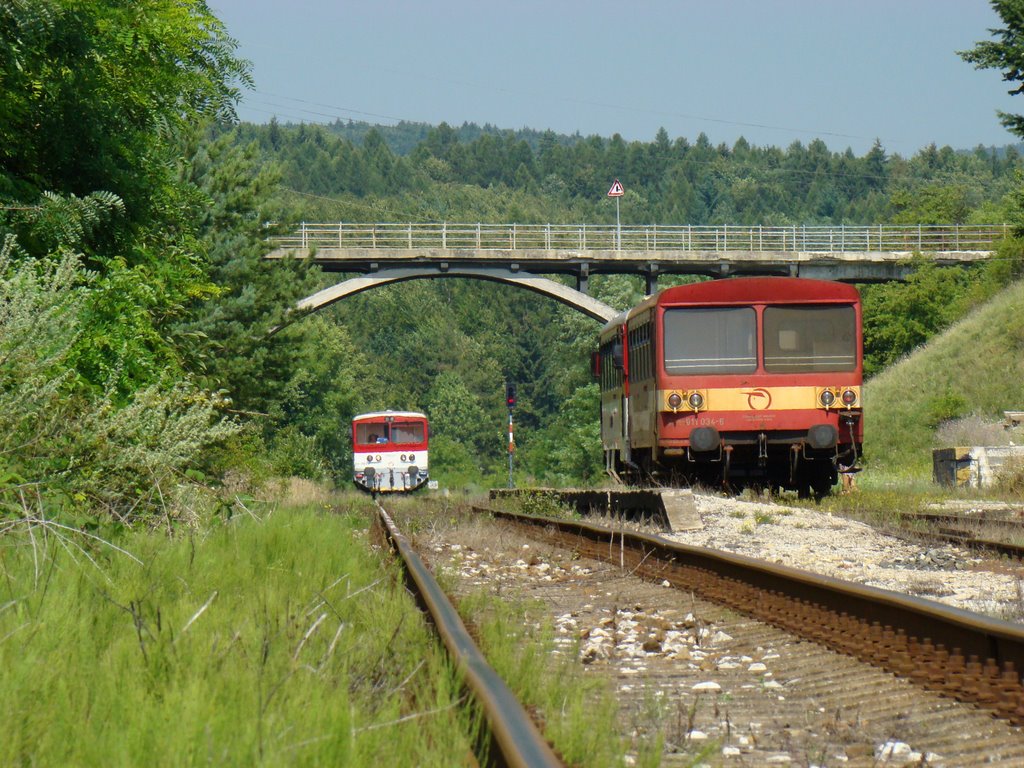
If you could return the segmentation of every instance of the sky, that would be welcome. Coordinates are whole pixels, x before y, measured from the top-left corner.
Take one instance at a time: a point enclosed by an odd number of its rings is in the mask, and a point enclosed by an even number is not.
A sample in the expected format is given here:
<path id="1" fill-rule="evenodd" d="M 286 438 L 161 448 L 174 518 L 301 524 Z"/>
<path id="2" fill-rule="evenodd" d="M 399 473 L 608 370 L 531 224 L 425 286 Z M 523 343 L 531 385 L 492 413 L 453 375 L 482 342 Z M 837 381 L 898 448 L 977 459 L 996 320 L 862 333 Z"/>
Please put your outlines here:
<path id="1" fill-rule="evenodd" d="M 1024 96 L 1011 97 L 998 70 L 978 70 L 957 56 L 1003 24 L 986 0 L 529 0 L 500 3 L 481 0 L 208 0 L 209 6 L 239 44 L 238 55 L 250 61 L 256 89 L 246 92 L 238 110 L 240 119 L 250 122 L 328 123 L 341 118 L 391 126 L 401 121 L 458 126 L 465 122 L 608 137 L 618 133 L 627 141 L 652 141 L 660 128 L 693 142 L 702 131 L 715 144 L 733 144 L 741 135 L 752 145 L 786 147 L 820 138 L 833 150 L 865 155 L 877 138 L 888 153 L 908 157 L 932 143 L 959 149 L 1015 143 L 1019 140 L 1001 126 L 995 111 L 1024 112 Z"/>

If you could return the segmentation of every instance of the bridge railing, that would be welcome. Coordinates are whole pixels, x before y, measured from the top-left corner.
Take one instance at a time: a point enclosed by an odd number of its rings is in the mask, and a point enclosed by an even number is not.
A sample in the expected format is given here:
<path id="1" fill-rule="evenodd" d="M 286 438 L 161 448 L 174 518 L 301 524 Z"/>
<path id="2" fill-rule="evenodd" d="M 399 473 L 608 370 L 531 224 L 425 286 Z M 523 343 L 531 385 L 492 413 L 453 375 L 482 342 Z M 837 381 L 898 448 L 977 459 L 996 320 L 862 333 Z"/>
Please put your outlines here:
<path id="1" fill-rule="evenodd" d="M 1008 225 L 931 225 L 813 226 L 672 226 L 652 225 L 620 227 L 604 224 L 553 225 L 549 224 L 383 223 L 304 223 L 293 234 L 272 238 L 277 248 L 320 248 L 402 250 L 416 249 L 588 251 L 714 251 L 813 252 L 818 253 L 939 251 L 960 252 L 993 250 L 994 244 L 1008 234 Z"/>

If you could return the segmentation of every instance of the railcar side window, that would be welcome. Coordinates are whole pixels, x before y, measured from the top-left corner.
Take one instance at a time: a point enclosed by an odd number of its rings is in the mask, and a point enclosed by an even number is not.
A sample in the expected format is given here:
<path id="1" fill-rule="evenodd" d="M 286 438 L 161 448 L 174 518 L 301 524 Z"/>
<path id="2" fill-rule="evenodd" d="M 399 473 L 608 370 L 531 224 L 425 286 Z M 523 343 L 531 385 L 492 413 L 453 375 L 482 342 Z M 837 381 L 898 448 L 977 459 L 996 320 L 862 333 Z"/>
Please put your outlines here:
<path id="1" fill-rule="evenodd" d="M 391 427 L 391 441 L 398 444 L 421 443 L 424 439 L 424 425 L 421 423 L 394 423 Z"/>
<path id="2" fill-rule="evenodd" d="M 718 373 L 723 374 L 754 372 L 757 366 L 756 333 L 756 315 L 752 307 L 732 307 L 728 308 L 669 308 L 664 313 L 664 345 L 665 369 L 668 374 L 681 375 Z"/>
<path id="3" fill-rule="evenodd" d="M 855 370 L 857 361 L 855 315 L 854 306 L 815 306 L 781 307 L 775 306 L 764 309 L 765 370 L 774 373 L 839 372 Z"/>

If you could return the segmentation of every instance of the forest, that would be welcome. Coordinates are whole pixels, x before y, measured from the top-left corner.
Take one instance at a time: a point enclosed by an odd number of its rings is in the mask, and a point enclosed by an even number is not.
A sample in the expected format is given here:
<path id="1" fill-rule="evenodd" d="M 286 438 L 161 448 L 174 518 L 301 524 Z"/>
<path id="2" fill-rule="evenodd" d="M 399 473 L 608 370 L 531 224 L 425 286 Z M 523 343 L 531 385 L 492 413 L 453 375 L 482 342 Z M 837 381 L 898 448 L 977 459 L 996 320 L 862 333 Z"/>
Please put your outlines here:
<path id="1" fill-rule="evenodd" d="M 268 237 L 304 221 L 614 222 L 615 210 L 604 194 L 614 177 L 627 187 L 620 211 L 624 223 L 810 225 L 1005 223 L 1024 227 L 1024 161 L 1018 147 L 925 147 L 905 158 L 877 143 L 861 157 L 818 139 L 781 148 L 668 135 L 662 128 L 648 141 L 480 126 L 238 123 L 234 106 L 253 78 L 229 33 L 203 2 L 99 3 L 41 0 L 0 6 L 0 483 L 4 514 L 100 517 L 125 522 L 151 514 L 188 522 L 201 497 L 216 507 L 223 488 L 254 487 L 272 477 L 296 476 L 343 484 L 347 477 L 349 418 L 360 411 L 385 408 L 426 410 L 432 421 L 434 473 L 452 490 L 504 484 L 507 468 L 504 381 L 518 383 L 516 482 L 568 485 L 601 482 L 596 389 L 587 369 L 598 329 L 595 322 L 531 293 L 464 280 L 411 282 L 363 294 L 296 321 L 289 308 L 331 280 L 304 261 L 264 262 Z M 937 268 L 922 258 L 908 282 L 864 286 L 867 374 L 876 374 L 970 311 L 1024 271 L 1020 241 L 1014 235 L 983 268 Z M 642 298 L 639 278 L 592 278 L 591 292 L 622 309 Z M 1007 52 L 985 51 L 987 66 L 1002 68 Z"/>

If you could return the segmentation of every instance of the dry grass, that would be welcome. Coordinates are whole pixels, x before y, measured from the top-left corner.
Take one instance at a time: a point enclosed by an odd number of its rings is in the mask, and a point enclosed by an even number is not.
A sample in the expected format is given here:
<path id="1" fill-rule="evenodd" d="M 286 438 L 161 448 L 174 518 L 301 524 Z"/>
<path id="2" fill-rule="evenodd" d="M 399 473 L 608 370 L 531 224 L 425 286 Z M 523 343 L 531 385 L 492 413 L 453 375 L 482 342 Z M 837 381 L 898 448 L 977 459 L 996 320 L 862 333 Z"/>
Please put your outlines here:
<path id="1" fill-rule="evenodd" d="M 338 495 L 328 484 L 297 477 L 275 479 L 267 483 L 264 489 L 264 495 L 271 501 L 290 507 L 317 506 L 329 505 Z"/>
<path id="2" fill-rule="evenodd" d="M 1005 428 L 1002 421 L 971 414 L 971 415 L 945 422 L 937 427 L 935 434 L 936 445 L 955 446 L 1004 446 L 1021 443 L 1024 439 L 1024 435 L 1019 427 L 1011 431 Z"/>

